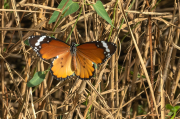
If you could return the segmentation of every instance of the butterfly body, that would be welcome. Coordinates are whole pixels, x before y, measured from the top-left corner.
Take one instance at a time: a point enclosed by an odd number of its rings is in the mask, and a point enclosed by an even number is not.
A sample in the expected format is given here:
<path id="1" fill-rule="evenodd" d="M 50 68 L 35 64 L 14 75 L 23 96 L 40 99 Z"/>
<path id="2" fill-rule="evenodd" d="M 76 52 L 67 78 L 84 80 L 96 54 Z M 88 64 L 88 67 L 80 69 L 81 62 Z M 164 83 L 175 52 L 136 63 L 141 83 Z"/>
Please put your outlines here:
<path id="1" fill-rule="evenodd" d="M 76 60 L 76 54 L 77 48 L 76 47 L 76 43 L 72 42 L 70 48 L 71 56 L 72 54 L 71 67 L 72 71 L 76 71 L 77 67 Z"/>
<path id="2" fill-rule="evenodd" d="M 64 80 L 70 77 L 75 73 L 75 75 L 81 79 L 90 79 L 94 76 L 95 70 L 94 63 L 98 64 L 102 64 L 103 63 L 112 56 L 116 50 L 116 46 L 115 44 L 111 42 L 101 41 L 97 41 L 89 42 L 81 44 L 78 46 L 75 45 L 77 44 L 73 42 L 69 45 L 62 41 L 48 36 L 32 36 L 30 37 L 29 38 L 29 43 L 30 45 L 39 56 L 43 59 L 47 60 L 53 58 L 54 58 L 53 62 L 52 62 L 50 71 L 55 78 L 60 80 Z"/>

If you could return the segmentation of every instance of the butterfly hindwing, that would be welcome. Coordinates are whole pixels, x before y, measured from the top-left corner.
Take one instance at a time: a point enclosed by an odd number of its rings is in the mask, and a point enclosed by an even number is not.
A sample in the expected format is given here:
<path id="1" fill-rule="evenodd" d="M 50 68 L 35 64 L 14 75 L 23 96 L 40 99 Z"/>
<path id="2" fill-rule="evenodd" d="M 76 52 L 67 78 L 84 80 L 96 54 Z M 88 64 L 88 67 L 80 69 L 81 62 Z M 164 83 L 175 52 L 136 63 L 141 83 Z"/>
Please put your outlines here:
<path id="1" fill-rule="evenodd" d="M 29 42 L 30 45 L 33 49 L 41 58 L 46 59 L 44 60 L 50 59 L 57 56 L 62 53 L 67 52 L 70 48 L 71 47 L 62 41 L 56 39 L 52 37 L 46 36 L 32 36 L 28 38 Z"/>
<path id="2" fill-rule="evenodd" d="M 63 53 L 57 56 L 54 60 L 51 65 L 51 70 L 50 68 L 51 73 L 56 79 L 60 80 L 64 80 L 72 76 L 73 76 L 74 71 L 72 71 L 71 66 L 71 62 L 72 58 L 70 52 L 70 51 Z"/>
<path id="3" fill-rule="evenodd" d="M 89 42 L 82 44 L 78 46 L 77 47 L 77 54 L 79 53 L 93 62 L 97 64 L 101 64 L 103 63 L 113 55 L 116 50 L 116 46 L 115 44 L 111 42 L 101 41 L 92 41 L 94 42 Z"/>
<path id="4" fill-rule="evenodd" d="M 95 70 L 95 68 L 93 62 L 79 53 L 77 53 L 76 56 L 77 68 L 75 72 L 76 76 L 80 78 L 81 79 L 86 80 L 90 79 L 94 76 Z"/>

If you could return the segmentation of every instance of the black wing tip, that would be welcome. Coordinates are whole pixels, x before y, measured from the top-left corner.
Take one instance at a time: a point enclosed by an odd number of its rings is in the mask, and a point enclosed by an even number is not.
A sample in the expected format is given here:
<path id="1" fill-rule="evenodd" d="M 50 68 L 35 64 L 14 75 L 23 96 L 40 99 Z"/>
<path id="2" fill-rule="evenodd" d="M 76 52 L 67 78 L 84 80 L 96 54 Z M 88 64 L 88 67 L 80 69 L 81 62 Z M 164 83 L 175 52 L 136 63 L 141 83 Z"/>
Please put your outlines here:
<path id="1" fill-rule="evenodd" d="M 108 59 L 112 57 L 112 55 L 116 52 L 117 48 L 117 45 L 115 43 L 111 42 L 104 41 L 107 43 L 110 43 L 110 45 L 113 45 L 109 47 L 111 47 L 111 50 L 108 54 L 106 51 L 106 54 L 105 59 L 103 59 L 102 63 L 99 64 L 101 64 L 105 63 Z M 113 49 L 112 47 L 113 46 Z"/>
<path id="2" fill-rule="evenodd" d="M 41 57 L 43 56 L 35 50 L 34 49 L 32 46 L 30 46 L 36 53 L 42 60 L 48 60 Z"/>
<path id="3" fill-rule="evenodd" d="M 44 35 L 33 35 L 29 37 L 28 36 L 28 41 L 30 46 L 36 53 L 39 57 L 42 57 L 40 58 L 44 60 L 48 60 L 49 59 L 45 59 L 43 58 L 41 52 L 40 54 L 41 46 L 42 45 L 38 46 L 32 45 L 34 44 L 30 41 L 32 40 L 33 42 L 33 38 L 35 40 L 37 40 L 41 37 L 44 37 L 44 39 L 48 38 L 50 40 L 56 40 L 60 41 L 60 40 L 57 39 L 53 37 Z M 61 42 L 65 42 L 63 41 L 61 41 Z M 50 42 L 45 42 L 48 43 Z M 37 37 L 38 39 L 36 39 Z"/>

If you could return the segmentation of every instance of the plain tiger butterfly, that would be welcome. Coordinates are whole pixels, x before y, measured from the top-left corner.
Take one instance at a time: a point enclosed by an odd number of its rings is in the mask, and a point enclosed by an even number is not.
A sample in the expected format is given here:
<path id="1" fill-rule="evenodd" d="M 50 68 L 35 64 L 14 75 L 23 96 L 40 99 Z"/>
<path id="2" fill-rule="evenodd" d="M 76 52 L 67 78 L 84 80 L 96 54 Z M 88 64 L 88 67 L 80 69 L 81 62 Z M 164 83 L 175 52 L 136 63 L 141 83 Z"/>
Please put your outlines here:
<path id="1" fill-rule="evenodd" d="M 116 50 L 116 46 L 115 44 L 111 42 L 101 41 L 97 41 L 87 42 L 79 45 L 77 46 L 73 41 L 70 46 L 63 41 L 53 38 L 49 36 L 32 36 L 28 38 L 28 40 L 30 45 L 33 49 L 42 59 L 47 60 L 53 58 L 54 58 L 53 62 L 52 62 L 50 71 L 55 78 L 59 80 L 64 80 L 70 77 L 75 73 L 76 76 L 81 79 L 88 80 L 86 79 L 91 79 L 94 75 L 95 71 L 95 68 L 94 63 L 98 64 L 102 64 L 103 63 L 113 55 Z"/>

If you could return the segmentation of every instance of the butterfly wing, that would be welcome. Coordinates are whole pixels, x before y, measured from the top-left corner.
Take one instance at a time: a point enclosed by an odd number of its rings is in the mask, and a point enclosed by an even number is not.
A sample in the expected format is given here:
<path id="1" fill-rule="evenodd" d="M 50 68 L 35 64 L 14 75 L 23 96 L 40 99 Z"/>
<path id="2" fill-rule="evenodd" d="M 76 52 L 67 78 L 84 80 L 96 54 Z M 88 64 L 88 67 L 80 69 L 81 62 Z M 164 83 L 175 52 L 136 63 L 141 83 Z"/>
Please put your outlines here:
<path id="1" fill-rule="evenodd" d="M 51 69 L 50 70 L 52 74 L 56 79 L 63 80 L 72 76 L 74 72 L 71 69 L 71 63 L 72 57 L 70 51 L 70 46 L 65 43 L 64 42 L 48 36 L 32 36 L 30 37 L 29 38 L 29 43 L 30 45 L 33 49 L 41 58 L 46 60 L 55 57 L 55 58 L 51 65 Z"/>
<path id="2" fill-rule="evenodd" d="M 115 44 L 111 42 L 101 41 L 92 41 L 94 42 L 89 42 L 82 44 L 78 46 L 77 47 L 77 53 L 79 53 L 93 62 L 97 64 L 101 64 L 103 63 L 113 55 L 116 50 L 116 48 L 117 48 Z"/>
<path id="3" fill-rule="evenodd" d="M 81 79 L 85 80 L 90 79 L 94 76 L 95 70 L 95 68 L 93 62 L 84 56 L 80 54 L 82 53 L 77 53 L 76 56 L 77 68 L 75 72 L 76 76 Z"/>
<path id="4" fill-rule="evenodd" d="M 92 41 L 94 42 L 89 42 L 82 44 L 78 46 L 77 47 L 76 57 L 77 65 L 77 71 L 76 69 L 75 73 L 79 78 L 84 79 L 89 79 L 94 76 L 95 70 L 93 62 L 97 64 L 101 64 L 103 63 L 113 55 L 116 50 L 116 46 L 115 44 L 111 42 L 101 41 Z"/>
<path id="5" fill-rule="evenodd" d="M 32 36 L 28 38 L 29 42 L 30 45 L 33 49 L 41 58 L 46 60 L 49 59 L 50 59 L 57 56 L 62 53 L 69 51 L 70 47 L 70 46 L 65 43 L 64 42 L 48 36 Z"/>
<path id="6" fill-rule="evenodd" d="M 63 53 L 57 56 L 54 60 L 51 65 L 51 70 L 50 70 L 52 75 L 58 80 L 64 80 L 72 76 L 73 76 L 74 71 L 72 71 L 71 67 L 71 63 L 72 57 L 70 51 Z"/>

